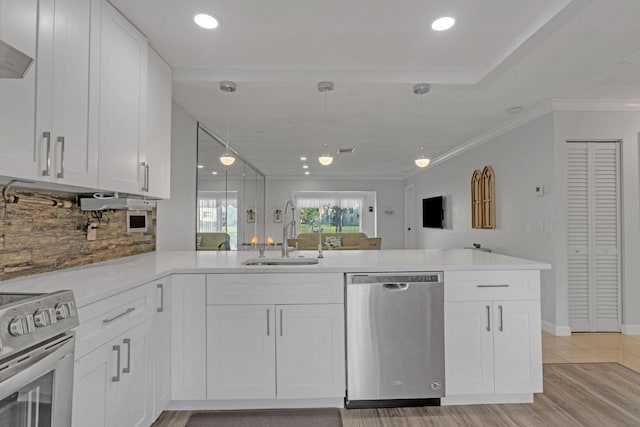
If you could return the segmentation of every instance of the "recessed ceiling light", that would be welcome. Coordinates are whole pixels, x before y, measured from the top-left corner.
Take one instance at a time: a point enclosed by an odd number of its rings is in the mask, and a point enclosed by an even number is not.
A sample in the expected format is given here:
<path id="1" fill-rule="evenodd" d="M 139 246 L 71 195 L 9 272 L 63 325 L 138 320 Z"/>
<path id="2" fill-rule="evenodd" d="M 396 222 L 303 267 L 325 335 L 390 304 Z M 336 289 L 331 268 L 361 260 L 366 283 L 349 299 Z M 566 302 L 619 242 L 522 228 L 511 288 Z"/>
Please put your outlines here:
<path id="1" fill-rule="evenodd" d="M 452 17 L 441 17 L 432 22 L 431 27 L 434 31 L 444 31 L 449 29 L 454 26 L 456 20 Z"/>
<path id="2" fill-rule="evenodd" d="M 197 165 L 197 168 L 200 169 L 201 169 L 205 167 L 202 165 Z"/>
<path id="3" fill-rule="evenodd" d="M 212 175 L 216 175 L 219 173 L 216 171 L 211 172 Z"/>
<path id="4" fill-rule="evenodd" d="M 310 172 L 309 171 L 305 171 L 305 175 L 310 175 Z"/>
<path id="5" fill-rule="evenodd" d="M 194 22 L 201 27 L 207 29 L 214 29 L 218 27 L 219 23 L 218 19 L 210 15 L 206 14 L 199 14 L 194 16 Z"/>
<path id="6" fill-rule="evenodd" d="M 305 165 L 302 166 L 303 169 L 308 169 L 309 167 L 309 166 L 305 164 Z"/>
<path id="7" fill-rule="evenodd" d="M 307 159 L 307 157 L 302 156 L 301 158 L 300 156 L 300 161 L 306 161 Z"/>

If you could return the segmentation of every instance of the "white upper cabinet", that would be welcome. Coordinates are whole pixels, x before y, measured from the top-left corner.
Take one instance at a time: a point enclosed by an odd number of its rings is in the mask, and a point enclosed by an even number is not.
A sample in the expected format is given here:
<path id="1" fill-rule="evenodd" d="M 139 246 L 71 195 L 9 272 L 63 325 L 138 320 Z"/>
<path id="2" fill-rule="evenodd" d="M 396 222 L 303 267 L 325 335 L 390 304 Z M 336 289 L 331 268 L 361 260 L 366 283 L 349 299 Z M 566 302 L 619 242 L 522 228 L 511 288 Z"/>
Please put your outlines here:
<path id="1" fill-rule="evenodd" d="M 37 72 L 38 102 L 36 116 L 36 156 L 38 163 L 36 179 L 93 188 L 97 188 L 97 163 L 98 159 L 97 140 L 90 139 L 88 133 L 89 99 L 89 82 L 90 28 L 92 9 L 98 5 L 85 0 L 40 0 L 39 17 Z"/>
<path id="2" fill-rule="evenodd" d="M 140 149 L 140 163 L 144 173 L 143 178 L 142 193 L 156 198 L 170 198 L 171 124 L 172 71 L 168 64 L 150 47 L 148 51 L 147 88 L 146 92 L 147 96 L 143 132 Z"/>
<path id="3" fill-rule="evenodd" d="M 36 95 L 36 68 L 33 64 L 23 79 L 0 79 L 0 174 L 11 177 L 34 179 L 36 175 L 36 152 L 34 142 Z M 36 57 L 37 20 L 37 13 L 38 4 L 37 0 L 0 0 L 0 40 L 8 44 L 33 58 Z"/>
<path id="4" fill-rule="evenodd" d="M 99 95 L 91 98 L 92 113 L 90 119 L 90 138 L 97 138 L 99 149 L 99 163 L 98 186 L 103 190 L 139 194 L 143 194 L 143 186 L 145 182 L 145 167 L 140 162 L 139 153 L 146 100 L 147 56 L 148 45 L 146 39 L 129 21 L 107 2 L 103 0 L 101 4 L 101 16 L 100 29 L 92 34 L 92 68 L 98 70 L 91 76 L 98 79 L 97 87 Z"/>

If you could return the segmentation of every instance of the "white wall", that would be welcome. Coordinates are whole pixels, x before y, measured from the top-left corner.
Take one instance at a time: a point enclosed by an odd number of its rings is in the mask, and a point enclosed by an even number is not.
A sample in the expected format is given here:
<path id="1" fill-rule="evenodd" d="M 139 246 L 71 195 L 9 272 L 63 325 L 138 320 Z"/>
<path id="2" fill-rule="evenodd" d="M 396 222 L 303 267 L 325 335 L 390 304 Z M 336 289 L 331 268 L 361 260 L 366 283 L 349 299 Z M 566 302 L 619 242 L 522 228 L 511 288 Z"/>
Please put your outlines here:
<path id="1" fill-rule="evenodd" d="M 640 296 L 638 255 L 640 251 L 640 112 L 555 111 L 452 159 L 411 177 L 405 184 L 416 184 L 416 223 L 421 217 L 421 198 L 439 195 L 445 196 L 445 230 L 417 228 L 416 233 L 417 246 L 424 248 L 459 248 L 477 242 L 497 252 L 552 263 L 552 271 L 542 271 L 542 311 L 543 325 L 560 335 L 570 332 L 568 317 L 567 253 L 566 172 L 566 140 L 621 140 L 622 222 L 622 332 L 640 334 Z M 496 178 L 496 230 L 476 230 L 471 228 L 470 207 L 470 178 L 474 169 L 480 169 L 486 164 L 493 166 Z M 544 197 L 533 196 L 535 185 L 544 185 Z"/>
<path id="2" fill-rule="evenodd" d="M 196 210 L 196 175 L 197 145 L 196 140 L 197 122 L 192 118 L 177 104 L 173 102 L 172 109 L 171 189 L 171 196 L 170 200 L 159 201 L 157 212 L 157 231 L 156 250 L 195 250 Z"/>
<path id="3" fill-rule="evenodd" d="M 559 223 L 556 245 L 564 249 L 566 242 L 566 170 L 562 167 L 566 162 L 566 154 L 565 150 L 566 140 L 621 140 L 621 178 L 622 256 L 622 296 L 623 332 L 628 333 L 640 334 L 640 278 L 640 177 L 639 173 L 640 163 L 639 148 L 640 112 L 554 112 L 554 135 L 555 149 L 554 154 L 557 164 L 556 176 L 558 176 L 556 222 Z M 557 324 L 568 325 L 566 251 L 558 251 L 556 274 L 557 294 Z"/>
<path id="4" fill-rule="evenodd" d="M 282 240 L 282 223 L 274 223 L 272 213 L 277 209 L 283 209 L 285 202 L 292 198 L 293 191 L 376 191 L 377 197 L 377 237 L 382 237 L 382 249 L 398 249 L 403 247 L 403 180 L 388 180 L 328 179 L 319 180 L 305 179 L 271 179 L 267 176 L 266 185 L 266 210 L 267 220 L 266 227 L 267 235 L 273 237 L 277 241 Z M 386 214 L 385 211 L 393 211 L 393 214 Z M 368 204 L 364 209 L 368 209 Z"/>
<path id="5" fill-rule="evenodd" d="M 554 264 L 555 242 L 552 234 L 554 213 L 554 188 L 552 176 L 554 171 L 553 146 L 553 115 L 550 113 L 448 161 L 434 166 L 406 180 L 405 184 L 415 184 L 416 247 L 421 248 L 456 248 L 469 247 L 475 242 L 503 254 L 546 262 Z M 496 229 L 490 230 L 472 229 L 471 224 L 470 193 L 471 176 L 475 169 L 480 169 L 489 164 L 495 173 Z M 422 210 L 422 199 L 440 195 L 444 196 L 445 229 L 421 228 Z M 555 279 L 552 271 L 542 271 L 542 318 L 548 322 L 555 323 Z M 544 185 L 544 197 L 538 197 L 534 194 L 537 185 Z"/>

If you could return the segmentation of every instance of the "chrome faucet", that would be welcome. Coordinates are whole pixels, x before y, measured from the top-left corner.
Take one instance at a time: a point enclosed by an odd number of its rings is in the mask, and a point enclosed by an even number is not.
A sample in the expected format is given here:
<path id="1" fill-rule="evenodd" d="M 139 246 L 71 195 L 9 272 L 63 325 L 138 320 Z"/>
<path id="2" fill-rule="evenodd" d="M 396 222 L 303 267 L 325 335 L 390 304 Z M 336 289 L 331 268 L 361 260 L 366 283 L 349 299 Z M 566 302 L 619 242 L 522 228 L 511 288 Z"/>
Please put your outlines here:
<path id="1" fill-rule="evenodd" d="M 295 231 L 295 216 L 294 211 L 295 209 L 292 202 L 290 200 L 286 200 L 285 207 L 283 213 L 283 220 L 284 224 L 283 229 L 283 237 L 282 252 L 281 257 L 285 258 L 289 257 L 289 249 L 287 241 L 288 235 L 287 231 L 291 226 L 291 232 L 292 238 Z M 292 219 L 290 222 L 286 222 L 287 209 L 290 205 L 291 209 L 292 215 Z"/>

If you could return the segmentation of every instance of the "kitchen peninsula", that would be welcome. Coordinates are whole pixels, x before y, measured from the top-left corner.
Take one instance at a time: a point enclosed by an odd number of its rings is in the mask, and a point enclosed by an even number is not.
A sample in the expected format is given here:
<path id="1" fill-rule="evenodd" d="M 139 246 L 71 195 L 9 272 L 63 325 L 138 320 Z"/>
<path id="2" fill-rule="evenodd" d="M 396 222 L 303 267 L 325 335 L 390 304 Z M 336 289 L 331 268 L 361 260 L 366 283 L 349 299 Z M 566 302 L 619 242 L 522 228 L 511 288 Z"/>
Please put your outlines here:
<path id="1" fill-rule="evenodd" d="M 241 263 L 258 255 L 253 251 L 194 252 L 155 252 L 1 283 L 1 291 L 46 292 L 69 288 L 75 292 L 80 322 L 77 333 L 74 403 L 74 426 L 94 424 L 96 413 L 104 414 L 106 425 L 124 413 L 139 425 L 150 425 L 163 409 L 209 409 L 343 406 L 345 394 L 344 274 L 353 273 L 442 271 L 444 276 L 446 395 L 441 404 L 532 402 L 534 393 L 542 391 L 542 368 L 540 328 L 540 270 L 551 268 L 547 264 L 475 250 L 385 250 L 325 252 L 317 265 L 248 266 Z M 316 251 L 299 251 L 290 256 L 316 258 Z M 124 381 L 114 384 L 113 379 L 122 369 Z M 274 252 L 266 251 L 268 257 L 280 257 Z"/>

